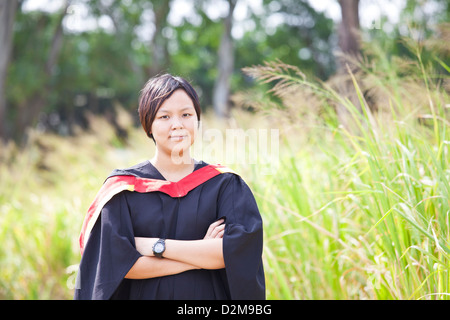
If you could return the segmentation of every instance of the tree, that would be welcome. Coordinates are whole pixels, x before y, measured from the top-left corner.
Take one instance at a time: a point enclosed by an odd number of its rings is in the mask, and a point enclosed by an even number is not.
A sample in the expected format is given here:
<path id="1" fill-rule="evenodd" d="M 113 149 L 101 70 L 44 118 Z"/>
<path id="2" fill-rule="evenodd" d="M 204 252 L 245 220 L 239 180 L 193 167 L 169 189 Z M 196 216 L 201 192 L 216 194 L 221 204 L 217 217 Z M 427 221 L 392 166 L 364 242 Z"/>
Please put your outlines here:
<path id="1" fill-rule="evenodd" d="M 13 38 L 13 29 L 16 11 L 18 6 L 18 0 L 7 0 L 0 2 L 0 138 L 7 139 L 6 119 L 7 105 L 5 93 L 6 78 L 12 50 Z"/>
<path id="2" fill-rule="evenodd" d="M 218 117 L 223 118 L 228 116 L 230 108 L 229 104 L 231 79 L 232 74 L 234 70 L 234 57 L 233 40 L 231 34 L 234 10 L 236 6 L 237 0 L 228 0 L 229 9 L 227 15 L 223 20 L 224 29 L 222 35 L 218 55 L 218 75 L 215 83 L 213 95 L 213 105 L 215 113 Z"/>
<path id="3" fill-rule="evenodd" d="M 154 25 L 155 30 L 152 39 L 150 43 L 151 53 L 151 63 L 148 72 L 150 76 L 154 76 L 167 68 L 169 64 L 169 54 L 167 44 L 167 39 L 164 38 L 162 30 L 167 24 L 167 17 L 170 11 L 169 0 L 165 1 L 153 1 Z"/>
<path id="4" fill-rule="evenodd" d="M 37 88 L 31 96 L 21 105 L 21 109 L 16 118 L 14 132 L 14 136 L 18 141 L 22 136 L 26 129 L 35 123 L 40 113 L 49 102 L 48 98 L 52 87 L 51 82 L 55 69 L 57 66 L 60 54 L 63 44 L 64 33 L 62 24 L 70 4 L 70 0 L 66 0 L 62 9 L 56 17 L 56 24 L 54 27 L 49 45 L 47 49 L 47 55 L 41 71 L 36 76 L 38 81 L 42 83 L 41 87 Z"/>
<path id="5" fill-rule="evenodd" d="M 268 48 L 273 52 L 272 59 L 279 59 L 285 63 L 299 66 L 304 74 L 310 74 L 321 79 L 325 79 L 335 72 L 335 66 L 333 53 L 333 21 L 322 13 L 317 12 L 311 5 L 310 1 L 302 0 L 279 0 L 275 1 L 267 0 L 263 2 L 267 11 L 262 20 L 262 25 L 258 26 L 267 32 L 266 39 Z M 272 18 L 282 15 L 282 23 L 276 26 L 275 30 L 271 32 L 270 27 Z"/>
<path id="6" fill-rule="evenodd" d="M 356 63 L 352 63 L 360 58 L 360 44 L 359 33 L 360 29 L 359 16 L 359 0 L 339 0 L 339 4 L 341 8 L 341 21 L 338 32 L 339 38 L 339 44 L 341 52 L 338 61 L 337 87 L 341 95 L 347 97 L 357 109 L 362 110 L 359 100 L 356 94 L 352 80 L 349 76 L 348 72 L 356 73 L 358 68 Z M 345 106 L 338 104 L 336 108 L 338 118 L 341 124 L 350 129 L 350 114 L 348 110 Z"/>
<path id="7" fill-rule="evenodd" d="M 334 58 L 332 54 L 332 37 L 333 21 L 312 8 L 307 0 L 265 0 L 257 7 L 249 2 L 234 0 L 221 0 L 220 4 L 229 4 L 219 15 L 210 9 L 218 7 L 219 1 L 185 0 L 182 5 L 191 7 L 185 12 L 179 13 L 180 20 L 172 20 L 170 5 L 175 3 L 168 0 L 155 1 L 143 0 L 111 0 L 105 1 L 71 0 L 68 15 L 62 6 L 56 13 L 44 10 L 28 11 L 19 10 L 15 22 L 14 46 L 9 71 L 6 97 L 10 106 L 7 117 L 18 138 L 28 127 L 38 124 L 42 128 L 66 134 L 72 133 L 75 124 L 87 127 L 86 112 L 100 113 L 113 122 L 115 106 L 119 104 L 135 113 L 137 92 L 147 77 L 166 71 L 188 78 L 197 88 L 204 108 L 215 106 L 218 115 L 226 116 L 231 108 L 229 103 L 231 93 L 251 87 L 253 82 L 240 74 L 241 68 L 268 60 L 279 59 L 288 64 L 298 65 L 304 72 L 326 79 L 334 70 Z M 86 18 L 86 29 L 70 28 L 70 22 Z M 247 8 L 247 16 L 236 15 L 237 5 Z M 231 29 L 244 32 L 231 34 Z"/>
<path id="8" fill-rule="evenodd" d="M 342 20 L 339 26 L 339 44 L 341 51 L 345 54 L 355 57 L 359 56 L 360 52 L 360 47 L 359 32 L 360 28 L 359 17 L 359 0 L 338 0 L 341 8 L 341 14 Z"/>
<path id="9" fill-rule="evenodd" d="M 114 28 L 114 33 L 118 41 L 119 42 L 126 47 L 131 47 L 131 44 L 135 37 L 134 32 L 135 27 L 139 24 L 139 20 L 147 8 L 145 7 L 147 0 L 143 3 L 136 1 L 133 2 L 132 6 L 127 6 L 120 0 L 116 0 L 106 5 L 105 5 L 103 1 L 91 1 L 87 3 L 92 11 L 93 15 L 99 18 L 106 16 L 110 18 Z M 133 72 L 140 82 L 144 81 L 147 75 L 143 69 L 135 61 L 133 54 L 129 54 L 124 57 L 127 65 L 131 68 Z"/>

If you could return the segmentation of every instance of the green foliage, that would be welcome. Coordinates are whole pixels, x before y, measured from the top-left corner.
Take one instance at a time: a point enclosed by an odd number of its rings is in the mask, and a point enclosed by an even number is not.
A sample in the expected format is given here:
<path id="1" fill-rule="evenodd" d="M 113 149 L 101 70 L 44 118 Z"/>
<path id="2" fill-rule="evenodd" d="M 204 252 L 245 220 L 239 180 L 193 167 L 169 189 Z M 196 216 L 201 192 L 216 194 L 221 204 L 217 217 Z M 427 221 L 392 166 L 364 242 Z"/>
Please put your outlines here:
<path id="1" fill-rule="evenodd" d="M 15 22 L 14 49 L 7 82 L 8 117 L 11 122 L 9 129 L 17 139 L 25 132 L 23 125 L 35 127 L 40 120 L 40 127 L 56 131 L 72 133 L 75 126 L 84 123 L 83 116 L 88 112 L 103 114 L 111 113 L 114 105 L 118 103 L 135 114 L 138 92 L 146 80 L 156 72 L 169 72 L 189 78 L 201 92 L 202 105 L 205 110 L 211 108 L 213 87 L 218 74 L 218 53 L 223 27 L 221 19 L 211 19 L 206 12 L 206 6 L 214 6 L 214 2 L 193 2 L 193 11 L 196 18 L 185 16 L 179 24 L 171 24 L 168 16 L 161 13 L 167 1 L 151 2 L 146 0 L 132 1 L 113 0 L 106 4 L 100 1 L 74 2 L 66 14 L 61 51 L 58 55 L 57 63 L 48 74 L 44 71 L 61 12 L 30 11 L 19 10 Z M 305 2 L 293 2 L 283 1 L 278 5 L 263 3 L 263 14 L 256 14 L 249 8 L 246 21 L 256 26 L 245 31 L 242 38 L 234 39 L 235 57 L 234 75 L 232 79 L 232 93 L 252 85 L 248 78 L 242 78 L 241 67 L 262 63 L 266 59 L 280 58 L 287 63 L 304 67 L 308 71 L 324 78 L 334 71 L 330 37 L 334 28 L 331 20 L 316 12 Z M 87 18 L 99 24 L 96 28 L 89 28 L 82 32 L 70 28 L 71 19 L 82 19 L 76 16 L 77 11 L 86 11 Z M 22 124 L 19 115 L 33 110 L 35 101 L 41 99 L 45 101 L 41 115 L 33 115 L 30 121 Z M 288 20 L 266 30 L 268 20 L 272 15 L 281 15 Z M 301 49 L 310 54 L 303 58 L 298 57 Z M 99 21 L 109 21 L 109 27 L 101 27 Z M 51 116 L 59 121 L 43 121 Z M 157 13 L 161 21 L 155 21 Z"/>

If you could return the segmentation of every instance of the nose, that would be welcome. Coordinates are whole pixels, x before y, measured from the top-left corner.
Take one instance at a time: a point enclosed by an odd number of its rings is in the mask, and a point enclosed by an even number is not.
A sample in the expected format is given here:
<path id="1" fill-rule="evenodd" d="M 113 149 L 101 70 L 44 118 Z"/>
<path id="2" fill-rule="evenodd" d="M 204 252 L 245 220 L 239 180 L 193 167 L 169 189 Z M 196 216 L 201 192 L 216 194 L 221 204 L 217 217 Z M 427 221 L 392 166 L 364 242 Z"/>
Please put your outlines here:
<path id="1" fill-rule="evenodd" d="M 178 117 L 173 117 L 172 120 L 172 130 L 180 129 L 183 128 L 183 124 L 180 118 Z"/>

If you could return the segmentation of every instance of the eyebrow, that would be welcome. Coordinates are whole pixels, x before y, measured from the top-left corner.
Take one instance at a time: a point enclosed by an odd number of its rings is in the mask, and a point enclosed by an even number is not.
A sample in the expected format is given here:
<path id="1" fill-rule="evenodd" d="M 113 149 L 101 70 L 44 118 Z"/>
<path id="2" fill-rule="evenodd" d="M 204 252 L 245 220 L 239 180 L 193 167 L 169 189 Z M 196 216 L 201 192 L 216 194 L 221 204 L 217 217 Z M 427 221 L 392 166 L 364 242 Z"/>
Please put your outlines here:
<path id="1" fill-rule="evenodd" d="M 196 109 L 192 106 L 187 106 L 183 108 L 179 111 L 184 111 L 190 109 L 194 109 L 194 110 Z M 170 113 L 169 111 L 163 108 L 162 108 L 158 110 L 157 113 L 159 112 Z"/>

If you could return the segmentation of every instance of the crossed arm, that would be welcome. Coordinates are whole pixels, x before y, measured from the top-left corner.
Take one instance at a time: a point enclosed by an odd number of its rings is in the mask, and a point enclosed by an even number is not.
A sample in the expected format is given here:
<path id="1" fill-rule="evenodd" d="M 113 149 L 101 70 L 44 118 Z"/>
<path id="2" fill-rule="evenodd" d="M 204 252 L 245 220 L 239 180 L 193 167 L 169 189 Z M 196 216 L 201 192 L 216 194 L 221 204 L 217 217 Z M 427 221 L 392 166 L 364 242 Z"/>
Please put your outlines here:
<path id="1" fill-rule="evenodd" d="M 159 238 L 149 238 L 135 237 L 136 248 L 143 256 L 139 258 L 124 278 L 133 279 L 142 279 L 165 276 L 180 273 L 188 270 L 199 269 L 219 269 L 225 267 L 222 248 L 222 241 L 225 224 L 223 224 L 224 220 L 221 219 L 211 224 L 204 238 L 200 240 L 178 240 L 166 239 L 166 249 L 163 255 L 164 259 L 154 257 L 152 248 L 154 244 Z"/>

